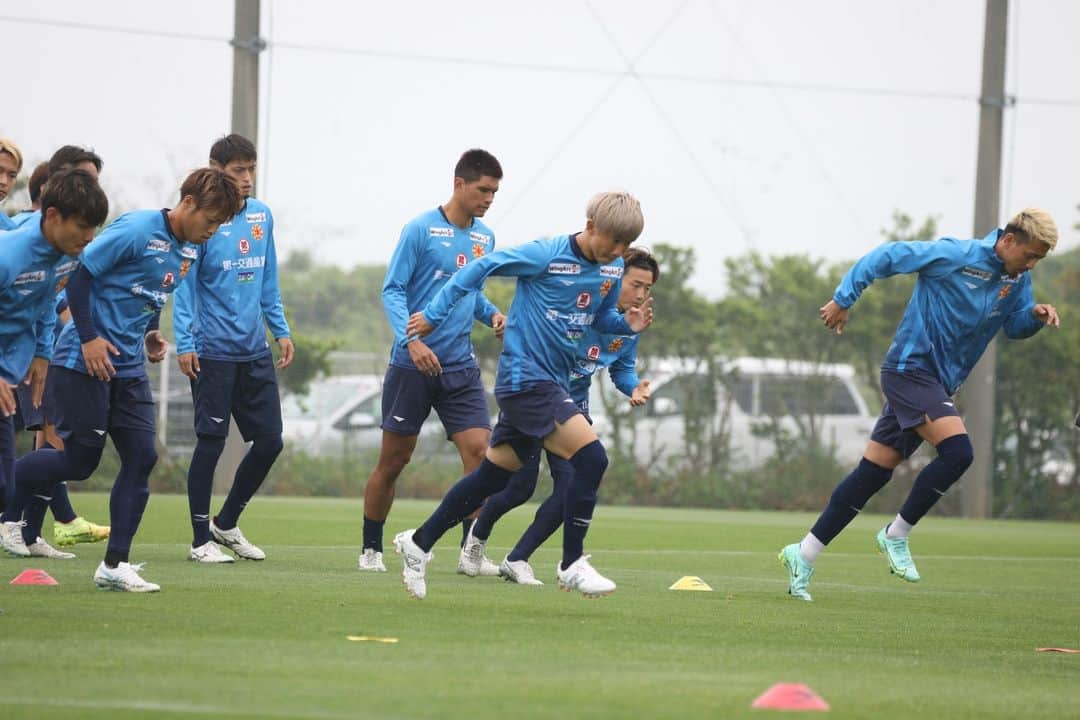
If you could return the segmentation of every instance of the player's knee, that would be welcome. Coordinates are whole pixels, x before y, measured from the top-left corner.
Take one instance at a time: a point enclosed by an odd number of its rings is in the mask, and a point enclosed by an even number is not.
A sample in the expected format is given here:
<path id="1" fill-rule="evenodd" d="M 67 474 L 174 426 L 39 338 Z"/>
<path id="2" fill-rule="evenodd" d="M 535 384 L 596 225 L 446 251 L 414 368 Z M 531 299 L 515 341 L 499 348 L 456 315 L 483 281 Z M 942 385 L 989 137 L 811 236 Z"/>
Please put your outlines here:
<path id="1" fill-rule="evenodd" d="M 519 473 L 512 478 L 504 491 L 507 504 L 511 507 L 517 507 L 527 502 L 534 492 L 537 484 L 537 479 L 534 474 L 528 479 L 521 478 Z"/>
<path id="2" fill-rule="evenodd" d="M 282 451 L 284 447 L 282 439 L 280 435 L 270 435 L 255 438 L 252 445 L 250 452 L 254 453 L 266 461 L 273 462 Z"/>
<path id="3" fill-rule="evenodd" d="M 974 460 L 973 447 L 967 434 L 962 434 L 947 438 L 937 445 L 938 460 L 946 464 L 951 470 L 951 478 L 948 484 L 950 486 L 965 472 Z M 938 488 L 942 491 L 947 488 Z"/>
<path id="4" fill-rule="evenodd" d="M 82 481 L 88 479 L 97 468 L 103 451 L 103 447 L 93 447 L 74 442 L 68 442 L 63 453 L 65 464 L 65 474 L 68 479 L 75 481 Z"/>
<path id="5" fill-rule="evenodd" d="M 608 466 L 609 461 L 606 451 L 601 442 L 597 439 L 580 448 L 570 459 L 570 463 L 574 467 L 575 475 L 583 475 L 595 477 L 597 486 Z"/>
<path id="6" fill-rule="evenodd" d="M 226 442 L 226 438 L 222 436 L 203 434 L 198 434 L 195 452 L 201 455 L 210 456 L 215 459 L 220 457 L 224 450 Z"/>

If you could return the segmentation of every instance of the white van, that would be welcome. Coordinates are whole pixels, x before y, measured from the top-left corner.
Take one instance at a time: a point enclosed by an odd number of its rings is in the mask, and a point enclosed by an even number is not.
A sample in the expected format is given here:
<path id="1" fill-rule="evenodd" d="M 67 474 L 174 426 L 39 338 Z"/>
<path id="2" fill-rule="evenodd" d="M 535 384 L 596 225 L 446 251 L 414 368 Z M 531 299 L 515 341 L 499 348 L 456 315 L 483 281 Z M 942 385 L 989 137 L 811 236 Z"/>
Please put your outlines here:
<path id="1" fill-rule="evenodd" d="M 747 357 L 720 361 L 712 382 L 705 364 L 679 360 L 661 360 L 638 366 L 639 377 L 651 380 L 651 400 L 642 408 L 631 409 L 626 399 L 608 381 L 594 381 L 590 409 L 598 433 L 607 444 L 618 431 L 624 447 L 630 447 L 637 462 L 645 467 L 677 467 L 687 464 L 687 453 L 701 452 L 700 441 L 716 435 L 730 437 L 731 467 L 738 470 L 759 467 L 777 451 L 771 434 L 765 430 L 773 424 L 795 437 L 815 436 L 835 448 L 837 458 L 844 463 L 855 463 L 861 457 L 876 419 L 857 388 L 854 369 L 848 365 Z M 688 408 L 692 417 L 706 418 L 696 437 L 692 431 L 688 443 L 686 419 Z"/>

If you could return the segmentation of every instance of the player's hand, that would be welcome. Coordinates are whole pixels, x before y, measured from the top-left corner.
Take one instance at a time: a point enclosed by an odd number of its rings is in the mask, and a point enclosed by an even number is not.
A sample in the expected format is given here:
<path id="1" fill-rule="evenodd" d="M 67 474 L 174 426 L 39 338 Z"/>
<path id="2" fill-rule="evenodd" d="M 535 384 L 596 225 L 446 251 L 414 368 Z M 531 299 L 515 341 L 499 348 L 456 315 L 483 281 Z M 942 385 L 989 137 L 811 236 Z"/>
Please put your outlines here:
<path id="1" fill-rule="evenodd" d="M 183 353 L 178 355 L 178 363 L 182 374 L 193 380 L 197 380 L 199 374 L 201 370 L 197 353 L 193 352 Z"/>
<path id="2" fill-rule="evenodd" d="M 497 311 L 491 316 L 492 328 L 497 339 L 502 340 L 505 332 L 506 324 L 506 317 L 501 312 Z"/>
<path id="3" fill-rule="evenodd" d="M 624 318 L 633 332 L 640 333 L 652 323 L 653 319 L 653 298 L 649 297 L 641 306 L 629 308 L 624 314 Z"/>
<path id="4" fill-rule="evenodd" d="M 44 358 L 38 357 L 34 357 L 31 362 L 28 372 L 24 379 L 23 383 L 31 387 L 32 395 L 32 403 L 34 408 L 40 408 L 42 402 L 49 361 Z"/>
<path id="5" fill-rule="evenodd" d="M 166 357 L 168 348 L 168 343 L 160 330 L 154 330 L 144 335 L 144 346 L 148 360 L 152 363 L 159 363 Z"/>
<path id="6" fill-rule="evenodd" d="M 0 412 L 5 417 L 10 417 L 16 412 L 16 405 L 15 396 L 13 392 L 13 386 L 10 386 L 6 381 L 0 380 Z"/>
<path id="7" fill-rule="evenodd" d="M 1060 319 L 1056 310 L 1051 304 L 1036 304 L 1032 310 L 1033 315 L 1045 325 L 1056 328 L 1060 326 Z"/>
<path id="8" fill-rule="evenodd" d="M 425 337 L 434 330 L 434 326 L 430 324 L 424 316 L 422 312 L 416 312 L 410 316 L 406 329 L 406 337 Z"/>
<path id="9" fill-rule="evenodd" d="M 651 395 L 650 380 L 642 380 L 633 391 L 629 402 L 632 407 L 638 407 L 644 405 L 649 399 Z"/>
<path id="10" fill-rule="evenodd" d="M 294 344 L 289 337 L 282 337 L 277 340 L 280 352 L 280 356 L 277 365 L 278 369 L 285 369 L 292 363 L 295 352 Z"/>
<path id="11" fill-rule="evenodd" d="M 110 342 L 100 336 L 82 345 L 82 353 L 88 374 L 102 381 L 109 381 L 116 371 L 109 357 L 110 354 L 116 356 L 120 354 L 119 350 Z"/>
<path id="12" fill-rule="evenodd" d="M 420 340 L 418 339 L 408 343 L 407 348 L 412 361 L 419 371 L 426 375 L 435 376 L 441 374 L 442 370 L 438 359 L 434 352 Z"/>
<path id="13" fill-rule="evenodd" d="M 819 309 L 819 316 L 822 320 L 826 328 L 834 330 L 837 335 L 840 335 L 846 323 L 848 315 L 848 309 L 841 307 L 835 300 L 831 300 Z"/>

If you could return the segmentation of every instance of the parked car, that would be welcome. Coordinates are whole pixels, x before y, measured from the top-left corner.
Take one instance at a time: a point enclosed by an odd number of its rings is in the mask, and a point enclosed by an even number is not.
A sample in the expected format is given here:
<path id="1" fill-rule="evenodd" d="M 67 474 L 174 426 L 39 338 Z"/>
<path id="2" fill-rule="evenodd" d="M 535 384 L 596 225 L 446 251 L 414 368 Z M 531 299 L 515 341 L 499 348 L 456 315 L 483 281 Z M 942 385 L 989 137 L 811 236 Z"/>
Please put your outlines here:
<path id="1" fill-rule="evenodd" d="M 638 370 L 641 377 L 651 380 L 651 399 L 643 408 L 631 409 L 623 396 L 606 381 L 594 381 L 590 408 L 598 434 L 608 442 L 612 442 L 613 424 L 604 406 L 622 414 L 638 413 L 629 441 L 636 459 L 643 465 L 678 466 L 683 460 L 687 411 L 707 417 L 711 426 L 728 428 L 733 468 L 748 469 L 760 466 L 777 451 L 773 439 L 764 429 L 772 422 L 796 437 L 813 416 L 820 439 L 834 447 L 839 460 L 855 463 L 862 455 L 875 421 L 856 385 L 854 369 L 850 365 L 813 363 L 775 359 L 745 357 L 718 362 L 723 382 L 713 381 L 703 365 L 681 360 L 660 360 Z"/>

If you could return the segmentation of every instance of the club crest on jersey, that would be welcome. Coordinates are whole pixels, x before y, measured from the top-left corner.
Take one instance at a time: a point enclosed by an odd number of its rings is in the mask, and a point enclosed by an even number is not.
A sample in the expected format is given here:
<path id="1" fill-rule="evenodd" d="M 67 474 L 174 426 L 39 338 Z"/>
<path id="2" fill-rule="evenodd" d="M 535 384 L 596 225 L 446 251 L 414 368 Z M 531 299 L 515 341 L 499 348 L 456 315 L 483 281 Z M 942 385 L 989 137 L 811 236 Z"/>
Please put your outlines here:
<path id="1" fill-rule="evenodd" d="M 456 267 L 459 269 L 463 268 L 467 263 L 467 258 L 464 253 L 459 253 L 456 257 Z"/>
<path id="2" fill-rule="evenodd" d="M 173 285 L 175 281 L 175 275 L 171 272 L 167 272 L 164 276 L 161 285 L 162 288 L 167 288 Z"/>
<path id="3" fill-rule="evenodd" d="M 181 278 L 185 278 L 190 269 L 191 265 L 191 260 L 183 260 L 179 268 L 179 274 Z"/>
<path id="4" fill-rule="evenodd" d="M 482 257 L 485 253 L 485 248 L 483 244 L 474 243 L 472 246 L 472 255 L 474 258 L 478 258 Z"/>
<path id="5" fill-rule="evenodd" d="M 610 291 L 613 286 L 613 281 L 610 279 L 605 279 L 601 284 L 599 289 L 599 293 L 601 297 L 605 297 Z"/>
<path id="6" fill-rule="evenodd" d="M 608 347 L 608 351 L 612 353 L 616 353 L 621 349 L 624 344 L 624 338 L 619 337 L 612 340 Z"/>
<path id="7" fill-rule="evenodd" d="M 245 255 L 250 252 L 250 241 L 246 238 L 242 238 L 239 242 L 239 249 L 240 253 Z"/>
<path id="8" fill-rule="evenodd" d="M 263 228 L 261 224 L 252 225 L 250 229 L 251 239 L 255 241 L 261 241 L 264 236 L 264 232 Z"/>
<path id="9" fill-rule="evenodd" d="M 586 355 L 590 361 L 596 361 L 600 358 L 601 348 L 597 345 L 593 345 L 588 348 Z"/>
<path id="10" fill-rule="evenodd" d="M 577 297 L 576 302 L 576 306 L 583 309 L 588 307 L 591 303 L 592 298 L 591 293 L 587 292 L 581 292 Z"/>
<path id="11" fill-rule="evenodd" d="M 998 300 L 1002 300 L 1006 298 L 1010 293 L 1013 286 L 1009 284 L 1006 284 L 1001 287 L 998 294 Z"/>

